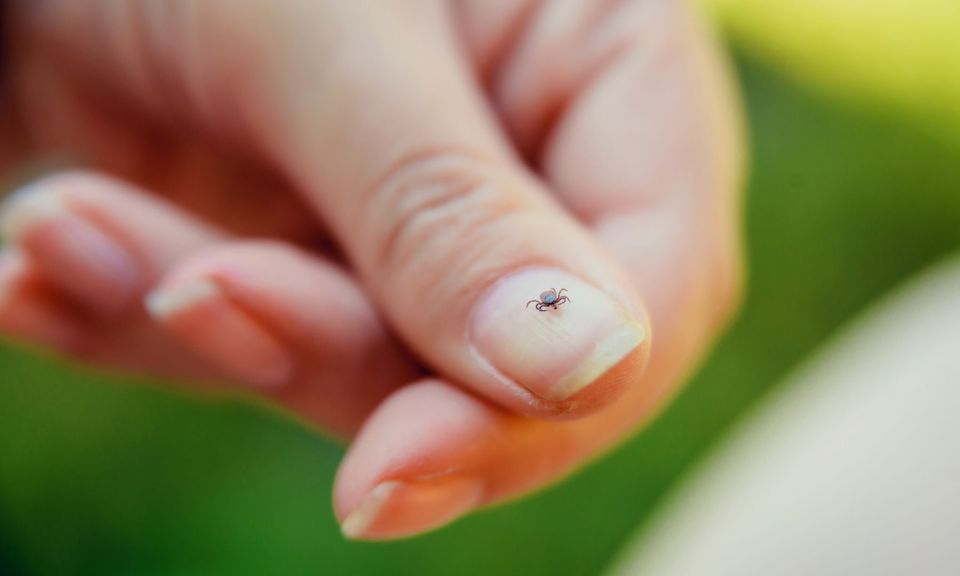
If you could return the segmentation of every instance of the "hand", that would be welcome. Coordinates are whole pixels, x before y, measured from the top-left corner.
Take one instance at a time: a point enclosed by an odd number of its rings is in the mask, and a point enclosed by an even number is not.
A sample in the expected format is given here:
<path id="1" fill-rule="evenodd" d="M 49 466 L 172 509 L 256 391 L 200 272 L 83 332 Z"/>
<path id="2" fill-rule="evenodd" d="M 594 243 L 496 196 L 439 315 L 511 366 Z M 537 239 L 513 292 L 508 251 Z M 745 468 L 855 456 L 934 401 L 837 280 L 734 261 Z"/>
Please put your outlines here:
<path id="1" fill-rule="evenodd" d="M 46 0 L 13 5 L 3 153 L 6 168 L 51 152 L 121 180 L 77 173 L 44 178 L 18 194 L 6 207 L 3 226 L 13 245 L 0 269 L 0 328 L 91 363 L 245 384 L 322 427 L 354 438 L 335 485 L 335 508 L 349 537 L 400 537 L 435 527 L 483 504 L 504 500 L 553 481 L 615 442 L 649 416 L 692 365 L 735 304 L 739 281 L 737 199 L 741 151 L 736 117 L 722 61 L 691 13 L 682 3 L 663 0 L 631 3 L 437 2 L 127 2 Z M 547 288 L 565 288 L 572 301 L 543 313 L 523 305 Z M 147 314 L 138 302 L 149 291 Z"/>

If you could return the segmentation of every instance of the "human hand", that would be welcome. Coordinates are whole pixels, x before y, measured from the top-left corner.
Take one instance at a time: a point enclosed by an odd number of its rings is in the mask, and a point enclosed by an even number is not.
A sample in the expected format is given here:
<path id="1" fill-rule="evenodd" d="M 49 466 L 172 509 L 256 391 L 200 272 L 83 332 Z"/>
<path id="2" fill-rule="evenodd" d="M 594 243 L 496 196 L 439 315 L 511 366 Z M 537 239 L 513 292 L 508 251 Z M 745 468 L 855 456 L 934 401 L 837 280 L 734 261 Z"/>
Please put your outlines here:
<path id="1" fill-rule="evenodd" d="M 718 55 L 683 4 L 671 2 L 599 3 L 425 2 L 388 5 L 338 2 L 112 2 L 49 0 L 14 5 L 3 157 L 9 167 L 30 156 L 57 152 L 136 184 L 78 175 L 42 179 L 8 204 L 3 223 L 13 245 L 0 274 L 0 328 L 87 361 L 194 379 L 224 379 L 245 384 L 328 430 L 355 437 L 339 473 L 333 500 L 347 535 L 366 538 L 401 536 L 432 528 L 483 504 L 504 500 L 551 482 L 618 440 L 648 417 L 692 364 L 735 303 L 739 276 L 736 197 L 740 156 L 738 126 Z M 543 313 L 522 306 L 546 287 L 566 288 L 573 302 Z M 149 315 L 138 303 L 151 290 Z"/>

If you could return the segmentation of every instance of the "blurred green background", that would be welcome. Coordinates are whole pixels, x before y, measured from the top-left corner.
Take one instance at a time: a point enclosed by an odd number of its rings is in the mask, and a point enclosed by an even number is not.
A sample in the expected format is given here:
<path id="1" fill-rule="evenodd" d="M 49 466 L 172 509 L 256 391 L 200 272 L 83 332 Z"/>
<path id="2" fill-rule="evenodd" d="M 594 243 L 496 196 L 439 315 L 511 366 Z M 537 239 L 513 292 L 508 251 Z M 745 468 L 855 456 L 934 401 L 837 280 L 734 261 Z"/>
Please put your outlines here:
<path id="1" fill-rule="evenodd" d="M 734 52 L 748 110 L 753 164 L 745 211 L 750 270 L 748 296 L 740 318 L 678 400 L 653 425 L 602 460 L 561 485 L 520 502 L 485 511 L 429 536 L 388 544 L 349 543 L 340 537 L 330 506 L 331 482 L 343 450 L 279 415 L 237 402 L 183 396 L 131 379 L 106 379 L 12 345 L 0 346 L 0 574 L 531 574 L 594 574 L 600 571 L 651 513 L 664 494 L 758 398 L 848 319 L 895 285 L 960 245 L 960 39 L 960 3 L 937 1 L 716 0 L 708 2 Z"/>

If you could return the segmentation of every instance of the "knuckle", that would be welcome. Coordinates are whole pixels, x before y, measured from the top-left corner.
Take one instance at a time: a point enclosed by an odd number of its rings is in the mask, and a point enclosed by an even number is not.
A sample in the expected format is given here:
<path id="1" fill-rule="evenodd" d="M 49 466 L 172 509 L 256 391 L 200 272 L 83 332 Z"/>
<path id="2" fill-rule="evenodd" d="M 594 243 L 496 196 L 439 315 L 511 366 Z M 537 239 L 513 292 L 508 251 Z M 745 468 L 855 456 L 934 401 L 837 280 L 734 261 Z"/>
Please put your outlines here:
<path id="1" fill-rule="evenodd" d="M 439 149 L 414 155 L 399 163 L 383 177 L 373 189 L 368 207 L 371 212 L 367 220 L 369 245 L 374 247 L 371 266 L 376 273 L 390 274 L 400 270 L 409 271 L 425 264 L 449 264 L 455 267 L 471 261 L 494 241 L 493 229 L 504 216 L 520 208 L 519 200 L 499 190 L 495 167 L 491 161 L 479 155 L 461 150 Z"/>

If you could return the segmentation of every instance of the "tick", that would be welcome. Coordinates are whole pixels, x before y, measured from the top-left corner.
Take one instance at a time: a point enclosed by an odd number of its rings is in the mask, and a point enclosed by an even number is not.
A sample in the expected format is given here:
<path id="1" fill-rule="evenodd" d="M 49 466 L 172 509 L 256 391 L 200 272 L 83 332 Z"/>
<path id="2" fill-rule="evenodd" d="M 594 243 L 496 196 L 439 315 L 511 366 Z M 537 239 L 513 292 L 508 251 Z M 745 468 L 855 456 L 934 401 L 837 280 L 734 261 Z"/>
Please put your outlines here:
<path id="1" fill-rule="evenodd" d="M 561 305 L 572 300 L 563 294 L 567 290 L 563 287 L 559 292 L 552 287 L 539 295 L 539 299 L 533 299 L 527 302 L 526 307 L 529 307 L 530 304 L 535 304 L 536 309 L 541 312 L 545 311 L 549 308 L 557 309 Z"/>

